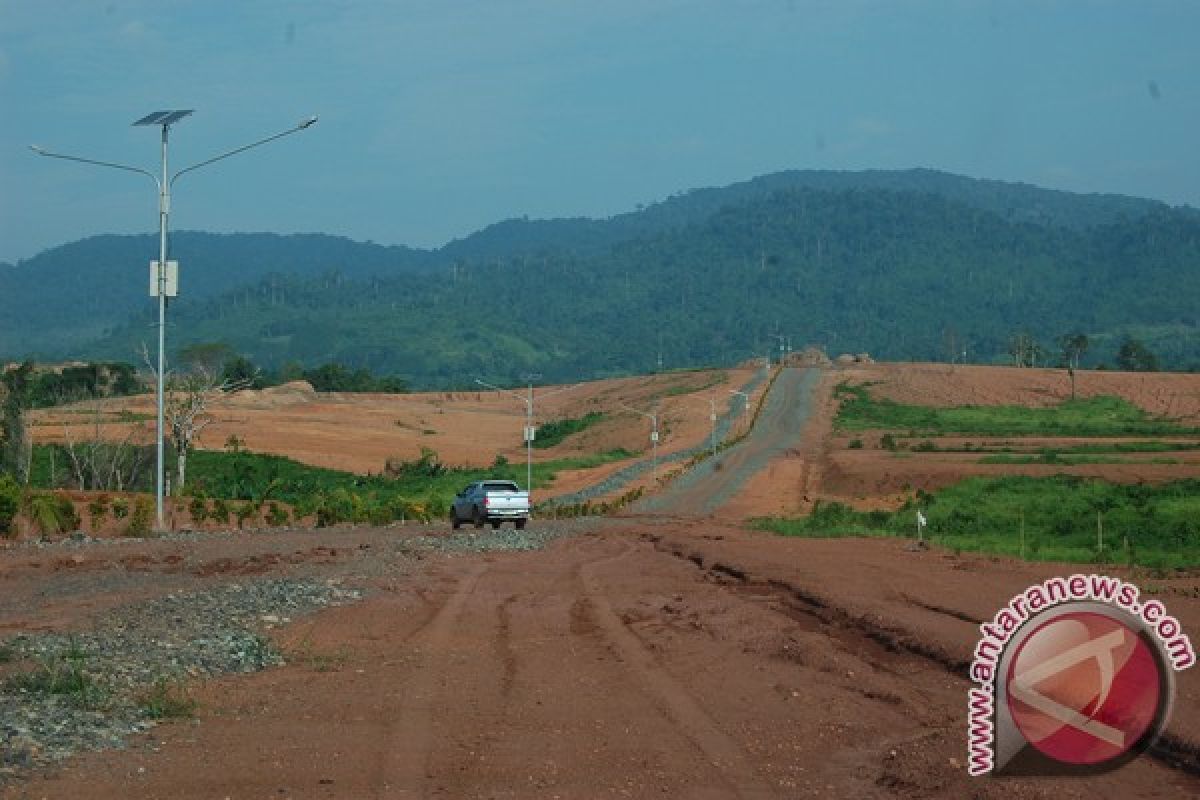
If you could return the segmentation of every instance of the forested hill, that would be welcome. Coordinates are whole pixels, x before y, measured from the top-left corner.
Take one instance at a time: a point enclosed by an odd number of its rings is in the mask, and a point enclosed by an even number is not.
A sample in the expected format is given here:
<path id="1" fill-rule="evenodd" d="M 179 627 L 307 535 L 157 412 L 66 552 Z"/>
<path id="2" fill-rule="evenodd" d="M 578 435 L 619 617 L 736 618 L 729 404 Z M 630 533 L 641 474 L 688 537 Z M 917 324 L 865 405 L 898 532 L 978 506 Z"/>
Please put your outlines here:
<path id="1" fill-rule="evenodd" d="M 762 351 L 781 332 L 794 341 L 895 358 L 941 358 L 961 343 L 975 361 L 1002 358 L 1012 334 L 1028 330 L 1048 347 L 1059 334 L 1078 329 L 1094 339 L 1090 361 L 1110 359 L 1117 337 L 1131 332 L 1148 343 L 1169 366 L 1200 363 L 1196 314 L 1200 213 L 1148 200 L 1109 195 L 1080 195 L 922 170 L 892 172 L 784 172 L 717 189 L 697 189 L 610 219 L 508 220 L 432 252 L 367 244 L 329 236 L 173 234 L 171 254 L 182 262 L 181 297 L 172 303 L 170 339 L 175 347 L 198 341 L 226 341 L 265 365 L 330 360 L 400 374 L 418 386 L 459 384 L 482 372 L 501 379 L 531 369 L 560 380 L 652 369 L 660 349 L 670 367 L 734 361 Z M 158 247 L 154 236 L 100 236 L 63 246 L 0 270 L 0 356 L 131 358 L 153 322 L 146 266 Z"/>
<path id="2" fill-rule="evenodd" d="M 85 344 L 149 305 L 149 262 L 158 256 L 158 233 L 141 235 L 101 235 L 53 248 L 7 269 L 0 265 L 0 357 L 27 354 L 72 355 Z M 336 271 L 349 278 L 417 271 L 433 264 L 429 253 L 402 247 L 388 247 L 326 235 L 220 234 L 182 231 L 171 233 L 171 258 L 181 260 L 181 294 L 188 299 L 201 300 L 214 297 L 242 283 L 256 281 L 271 273 L 308 277 Z"/>
<path id="3" fill-rule="evenodd" d="M 1088 360 L 1111 360 L 1119 337 L 1132 332 L 1151 346 L 1168 365 L 1187 366 L 1200 361 L 1197 302 L 1200 293 L 1200 221 L 1194 213 L 1154 205 L 1139 217 L 1083 228 L 1022 222 L 936 194 L 874 190 L 790 189 L 717 211 L 701 221 L 621 241 L 598 253 L 547 252 L 454 261 L 427 273 L 358 279 L 330 274 L 316 279 L 273 277 L 203 302 L 180 304 L 175 313 L 174 342 L 224 340 L 260 363 L 337 361 L 401 375 L 417 386 L 466 385 L 476 374 L 507 381 L 530 369 L 553 381 L 652 370 L 661 349 L 666 366 L 729 363 L 763 352 L 776 332 L 790 336 L 794 344 L 821 343 L 834 352 L 866 350 L 887 359 L 940 359 L 964 346 L 973 360 L 1002 359 L 1012 334 L 1028 331 L 1049 349 L 1064 332 L 1083 331 L 1094 341 Z M 93 349 L 94 354 L 116 359 L 147 336 L 148 316 L 132 321 Z"/>

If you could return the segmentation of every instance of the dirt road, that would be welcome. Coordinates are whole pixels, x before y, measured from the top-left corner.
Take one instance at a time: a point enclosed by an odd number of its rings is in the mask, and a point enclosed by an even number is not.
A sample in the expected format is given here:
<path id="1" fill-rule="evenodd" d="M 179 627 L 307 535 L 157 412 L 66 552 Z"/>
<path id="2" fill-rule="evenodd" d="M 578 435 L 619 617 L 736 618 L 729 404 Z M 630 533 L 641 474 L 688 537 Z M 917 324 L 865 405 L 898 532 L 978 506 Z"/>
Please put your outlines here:
<path id="1" fill-rule="evenodd" d="M 403 529 L 205 538 L 194 543 L 98 544 L 86 556 L 96 596 L 88 596 L 78 569 L 69 592 L 53 594 L 52 612 L 25 614 L 29 625 L 85 628 L 112 608 L 106 592 L 130 599 L 211 582 L 241 582 L 282 575 L 357 584 L 370 592 L 361 602 L 320 612 L 271 631 L 288 666 L 197 685 L 198 719 L 162 725 L 134 742 L 127 752 L 98 752 L 73 759 L 59 772 L 11 783 L 2 797 L 177 798 L 696 798 L 895 797 L 978 798 L 1200 797 L 1194 759 L 1186 770 L 1147 756 L 1108 776 L 1086 780 L 972 779 L 965 772 L 966 681 L 961 667 L 977 636 L 976 623 L 1037 577 L 1064 569 L 935 552 L 909 552 L 900 541 L 813 541 L 781 539 L 700 518 L 681 518 L 674 500 L 660 514 L 587 522 L 536 551 L 482 552 L 427 547 L 429 530 Z M 54 585 L 53 561 L 7 554 L 2 560 L 5 584 L 30 598 Z M 781 434 L 798 429 L 811 378 L 791 372 L 763 425 Z M 729 451 L 724 467 L 679 490 L 691 509 L 695 492 L 721 492 L 721 480 L 740 480 L 765 442 L 750 439 L 743 452 Z M 1187 628 L 1200 632 L 1200 603 L 1193 576 L 1160 581 L 1158 591 Z M 1200 701 L 1194 675 L 1184 673 L 1171 732 L 1177 743 L 1195 741 Z M 20 600 L 0 607 L 0 625 L 20 629 Z M 138 571 L 122 565 L 141 552 Z"/>

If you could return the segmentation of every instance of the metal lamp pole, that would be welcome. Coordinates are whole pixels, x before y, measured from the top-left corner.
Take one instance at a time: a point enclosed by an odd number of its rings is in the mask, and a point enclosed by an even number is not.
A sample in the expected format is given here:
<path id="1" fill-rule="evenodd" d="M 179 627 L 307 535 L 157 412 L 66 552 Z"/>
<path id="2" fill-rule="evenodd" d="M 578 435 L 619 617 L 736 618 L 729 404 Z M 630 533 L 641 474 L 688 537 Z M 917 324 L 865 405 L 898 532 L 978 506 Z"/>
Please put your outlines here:
<path id="1" fill-rule="evenodd" d="M 158 344 L 156 386 L 156 523 L 158 531 L 164 529 L 164 408 L 166 295 L 167 289 L 168 222 L 170 210 L 170 191 L 175 181 L 183 174 L 282 137 L 308 128 L 317 121 L 317 116 L 311 116 L 290 129 L 222 153 L 181 170 L 168 179 L 168 139 L 170 126 L 191 114 L 192 110 L 156 111 L 134 122 L 134 126 L 157 125 L 161 127 L 161 177 L 139 167 L 52 152 L 37 146 L 30 146 L 35 153 L 43 156 L 134 172 L 149 176 L 157 185 L 159 197 L 159 255 L 155 281 L 158 304 Z"/>
<path id="2" fill-rule="evenodd" d="M 532 443 L 534 439 L 534 403 L 533 380 L 542 377 L 538 374 L 525 374 L 524 378 L 529 381 L 528 394 L 524 396 L 508 389 L 496 386 L 476 378 L 476 383 L 499 392 L 504 392 L 518 399 L 526 404 L 526 422 L 524 428 L 524 436 L 527 453 L 527 484 L 526 489 L 532 496 Z M 541 393 L 543 398 L 555 395 L 575 388 L 575 386 L 568 386 L 555 391 Z"/>
<path id="3" fill-rule="evenodd" d="M 658 459 L 657 452 L 659 439 L 658 418 L 658 413 L 645 412 L 624 404 L 619 404 L 621 408 L 643 416 L 651 420 L 652 424 L 652 431 L 651 435 L 653 458 L 653 474 L 656 481 L 658 474 Z"/>

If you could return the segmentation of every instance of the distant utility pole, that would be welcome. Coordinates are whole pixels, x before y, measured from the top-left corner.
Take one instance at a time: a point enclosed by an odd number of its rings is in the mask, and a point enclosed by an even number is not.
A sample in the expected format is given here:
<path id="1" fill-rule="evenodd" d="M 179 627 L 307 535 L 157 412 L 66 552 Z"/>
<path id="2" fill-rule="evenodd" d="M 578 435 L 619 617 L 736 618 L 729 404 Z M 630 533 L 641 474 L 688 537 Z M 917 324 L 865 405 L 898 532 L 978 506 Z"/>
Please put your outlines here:
<path id="1" fill-rule="evenodd" d="M 535 400 L 533 382 L 542 377 L 540 373 L 524 373 L 522 379 L 528 381 L 528 388 L 527 395 L 522 395 L 516 392 L 488 383 L 476 378 L 475 382 L 487 388 L 510 395 L 526 404 L 526 417 L 523 432 L 523 436 L 527 452 L 527 481 L 526 490 L 532 498 L 532 446 L 536 433 L 536 428 L 534 424 L 534 404 Z M 540 395 L 543 399 L 575 388 L 575 384 L 550 392 L 545 392 Z"/>
<path id="2" fill-rule="evenodd" d="M 658 415 L 657 411 L 653 413 L 639 410 L 625 404 L 619 404 L 621 408 L 632 412 L 638 414 L 651 420 L 652 426 L 651 440 L 653 451 L 653 474 L 656 481 L 658 477 L 658 458 L 657 454 L 659 438 L 658 419 Z"/>
<path id="3" fill-rule="evenodd" d="M 772 337 L 778 339 L 779 343 L 779 362 L 782 367 L 785 361 L 785 347 L 787 339 L 783 334 L 771 334 Z"/>

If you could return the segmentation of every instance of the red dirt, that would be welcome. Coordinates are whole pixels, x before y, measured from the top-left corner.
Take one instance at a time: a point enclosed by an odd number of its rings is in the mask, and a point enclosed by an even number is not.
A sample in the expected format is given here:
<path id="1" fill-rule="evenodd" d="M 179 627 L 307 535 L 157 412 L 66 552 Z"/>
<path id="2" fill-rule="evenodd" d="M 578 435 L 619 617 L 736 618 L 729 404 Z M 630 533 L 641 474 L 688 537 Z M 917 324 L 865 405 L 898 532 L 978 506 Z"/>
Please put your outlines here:
<path id="1" fill-rule="evenodd" d="M 163 725 L 141 738 L 124 754 L 98 753 L 74 759 L 63 771 L 8 788 L 2 797 L 177 798 L 246 797 L 335 798 L 392 797 L 856 797 L 1015 798 L 1196 796 L 1200 781 L 1145 756 L 1117 772 L 1093 779 L 972 779 L 965 774 L 966 681 L 952 664 L 967 657 L 978 634 L 969 619 L 986 619 L 1015 592 L 1048 574 L 1069 574 L 1072 568 L 904 550 L 902 541 L 792 541 L 712 524 L 629 519 L 538 552 L 467 557 L 440 556 L 415 565 L 397 560 L 397 532 L 340 533 L 339 554 L 370 546 L 379 572 L 371 599 L 302 620 L 275 632 L 290 666 L 198 685 L 199 720 Z M 296 563 L 274 561 L 270 572 L 338 574 L 356 563 L 311 546 L 334 536 L 307 534 L 200 542 L 186 547 L 188 565 L 230 563 L 228 570 L 169 573 L 171 586 L 236 578 L 246 557 L 306 553 Z M 1195 576 L 1152 582 L 1186 629 L 1200 630 Z M 1170 735 L 1179 739 L 1200 735 L 1200 686 L 1191 672 L 1182 674 Z M 150 542 L 135 546 L 153 559 L 138 581 L 160 582 L 157 559 L 174 546 Z M 57 625 L 81 624 L 88 612 L 60 607 Z"/>
<path id="2" fill-rule="evenodd" d="M 522 438 L 526 404 L 511 395 L 492 391 L 389 394 L 317 394 L 302 382 L 264 390 L 238 393 L 213 405 L 216 422 L 203 432 L 200 447 L 220 450 L 231 435 L 241 438 L 250 451 L 282 455 L 313 465 L 362 473 L 381 472 L 387 459 L 416 460 L 424 447 L 432 448 L 447 465 L 487 466 L 500 454 L 513 463 L 525 462 L 526 453 Z M 566 387 L 535 387 L 536 424 L 563 418 L 578 418 L 591 411 L 605 412 L 608 418 L 554 447 L 532 451 L 537 462 L 606 452 L 620 447 L 639 455 L 649 450 L 650 422 L 620 407 L 624 405 L 650 412 L 660 403 L 661 454 L 685 449 L 705 441 L 709 432 L 709 397 L 716 399 L 718 414 L 729 409 L 730 390 L 744 385 L 754 373 L 752 368 L 686 372 L 589 382 L 559 392 Z M 37 443 L 96 437 L 117 441 L 132 434 L 137 442 L 153 442 L 154 400 L 148 395 L 35 412 L 33 432 Z M 623 460 L 592 469 L 581 475 L 563 472 L 541 499 L 579 490 L 629 463 Z M 116 422 L 121 411 L 152 418 L 138 422 Z"/>
<path id="3" fill-rule="evenodd" d="M 819 495 L 864 508 L 893 508 L 920 489 L 932 491 L 971 476 L 1071 474 L 1119 482 L 1157 482 L 1200 477 L 1200 451 L 1132 453 L 1113 456 L 1129 463 L 1091 464 L 980 464 L 985 453 L 914 452 L 911 447 L 920 441 L 897 432 L 907 447 L 898 453 L 881 448 L 879 431 L 836 436 L 827 428 L 819 464 L 814 469 L 819 475 Z M 873 397 L 907 403 L 935 406 L 1010 404 L 1044 408 L 1070 398 L 1069 380 L 1063 370 L 1025 369 L 927 364 L 877 364 L 834 371 L 824 385 L 823 406 L 833 410 L 832 387 L 842 379 L 853 385 L 868 384 Z M 1177 420 L 1182 426 L 1200 427 L 1200 376 L 1188 374 L 1080 371 L 1077 375 L 1077 396 L 1117 395 L 1152 413 Z M 1036 454 L 1041 449 L 1059 449 L 1094 441 L 1115 442 L 1121 438 L 1090 439 L 1047 437 L 964 436 L 936 438 L 937 446 L 985 445 L 996 451 L 1005 447 Z M 1192 444 L 1200 441 L 1196 436 L 1142 436 L 1128 439 L 1172 440 Z M 851 449 L 848 444 L 858 438 L 863 448 Z M 1178 463 L 1153 463 L 1166 458 Z"/>
<path id="4" fill-rule="evenodd" d="M 288 667 L 196 685 L 199 721 L 161 725 L 125 753 L 97 753 L 73 759 L 62 771 L 7 788 L 0 797 L 178 798 L 245 797 L 337 798 L 434 797 L 688 797 L 1115 798 L 1200 796 L 1200 778 L 1147 755 L 1103 777 L 971 779 L 965 772 L 967 688 L 963 670 L 985 621 L 1021 589 L 1046 577 L 1081 572 L 1080 567 L 908 549 L 898 540 L 802 540 L 767 536 L 713 520 L 633 517 L 595 524 L 594 531 L 531 553 L 410 556 L 404 543 L 410 529 L 270 533 L 179 542 L 101 543 L 80 551 L 82 562 L 24 550 L 0 551 L 0 631 L 81 628 L 114 604 L 253 574 L 355 579 L 376 589 L 367 600 L 300 620 L 273 633 L 289 657 Z M 889 376 L 888 367 L 828 373 L 804 443 L 772 463 L 716 516 L 729 520 L 776 510 L 865 475 L 869 503 L 883 497 L 867 466 L 840 460 L 840 444 L 828 435 L 835 381 L 851 375 Z M 1193 637 L 1200 636 L 1200 572 L 1177 573 L 1165 578 L 1107 567 L 1159 597 Z M 1193 755 L 1200 750 L 1200 670 L 1181 672 L 1168 738 Z M 1027 370 L 1009 383 L 989 378 L 974 391 L 1005 399 L 1037 377 Z M 936 395 L 913 379 L 903 390 Z"/>

